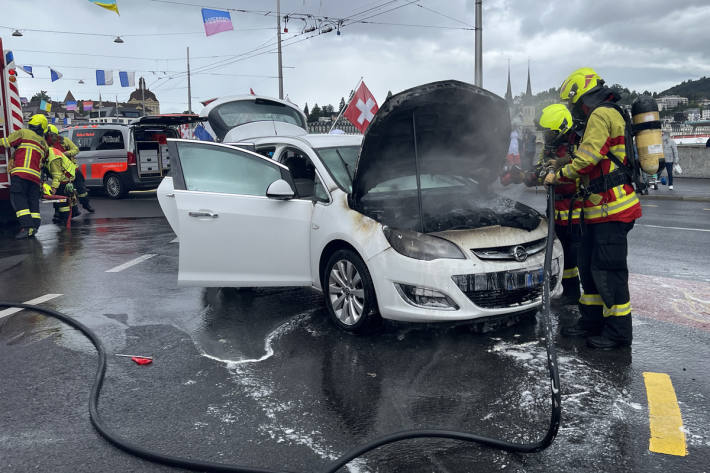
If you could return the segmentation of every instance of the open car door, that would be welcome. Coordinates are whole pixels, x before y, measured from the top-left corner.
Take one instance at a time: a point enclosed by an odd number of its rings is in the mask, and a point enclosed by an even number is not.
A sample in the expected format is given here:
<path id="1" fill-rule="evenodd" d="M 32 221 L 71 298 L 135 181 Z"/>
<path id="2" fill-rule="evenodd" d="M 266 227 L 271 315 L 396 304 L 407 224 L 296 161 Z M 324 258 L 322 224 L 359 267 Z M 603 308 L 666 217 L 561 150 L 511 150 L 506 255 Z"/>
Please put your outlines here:
<path id="1" fill-rule="evenodd" d="M 286 167 L 255 153 L 222 144 L 186 140 L 167 140 L 170 152 L 175 158 L 171 172 L 173 190 L 160 198 L 164 211 L 169 200 L 174 200 L 172 225 L 179 237 L 179 283 L 186 285 L 213 286 L 311 286 L 310 263 L 310 228 L 313 205 L 310 200 L 293 199 L 293 183 Z M 267 197 L 267 189 L 281 187 L 280 194 Z"/>

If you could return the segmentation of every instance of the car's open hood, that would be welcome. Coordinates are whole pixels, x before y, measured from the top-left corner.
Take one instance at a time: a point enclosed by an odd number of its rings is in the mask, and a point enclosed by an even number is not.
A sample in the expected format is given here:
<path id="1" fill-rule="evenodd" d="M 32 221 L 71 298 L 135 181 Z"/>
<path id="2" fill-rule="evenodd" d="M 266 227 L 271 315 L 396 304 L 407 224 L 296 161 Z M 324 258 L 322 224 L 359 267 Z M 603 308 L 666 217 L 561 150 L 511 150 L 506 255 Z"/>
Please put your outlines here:
<path id="1" fill-rule="evenodd" d="M 420 174 L 452 174 L 482 180 L 484 175 L 498 170 L 502 165 L 509 144 L 510 122 L 507 103 L 500 97 L 484 89 L 459 81 L 449 80 L 422 85 L 394 95 L 385 102 L 376 114 L 365 134 L 353 181 L 353 200 L 357 201 L 376 185 L 396 177 L 410 175 L 418 169 Z"/>
<path id="2" fill-rule="evenodd" d="M 538 226 L 540 215 L 529 207 L 493 195 L 487 188 L 498 178 L 508 148 L 511 128 L 508 107 L 504 99 L 484 89 L 462 82 L 449 80 L 419 86 L 390 97 L 377 112 L 365 134 L 353 179 L 353 189 L 348 202 L 352 208 L 383 223 L 397 228 L 428 232 L 498 225 L 532 230 Z M 458 181 L 465 184 L 460 186 L 436 183 Z"/>

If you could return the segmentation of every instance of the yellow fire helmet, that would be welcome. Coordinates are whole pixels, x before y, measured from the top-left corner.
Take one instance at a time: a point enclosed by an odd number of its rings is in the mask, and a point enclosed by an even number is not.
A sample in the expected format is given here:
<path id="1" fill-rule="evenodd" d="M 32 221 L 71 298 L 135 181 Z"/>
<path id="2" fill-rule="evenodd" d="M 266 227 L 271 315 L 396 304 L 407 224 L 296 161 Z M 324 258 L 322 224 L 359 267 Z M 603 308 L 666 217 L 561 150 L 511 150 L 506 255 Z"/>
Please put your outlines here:
<path id="1" fill-rule="evenodd" d="M 564 135 L 572 126 L 573 122 L 572 115 L 565 105 L 561 104 L 553 104 L 543 108 L 539 121 L 540 126 L 546 129 L 556 131 Z"/>
<path id="2" fill-rule="evenodd" d="M 47 132 L 49 133 L 58 134 L 59 132 L 56 126 L 52 124 L 50 124 L 49 123 Z"/>
<path id="3" fill-rule="evenodd" d="M 560 98 L 573 104 L 577 103 L 580 97 L 594 88 L 601 82 L 604 82 L 599 75 L 591 68 L 580 68 L 569 75 L 567 79 L 562 84 L 560 88 Z"/>
<path id="4" fill-rule="evenodd" d="M 48 129 L 48 121 L 46 116 L 41 114 L 34 114 L 30 119 L 28 123 L 28 125 L 40 126 L 44 133 L 46 133 Z"/>

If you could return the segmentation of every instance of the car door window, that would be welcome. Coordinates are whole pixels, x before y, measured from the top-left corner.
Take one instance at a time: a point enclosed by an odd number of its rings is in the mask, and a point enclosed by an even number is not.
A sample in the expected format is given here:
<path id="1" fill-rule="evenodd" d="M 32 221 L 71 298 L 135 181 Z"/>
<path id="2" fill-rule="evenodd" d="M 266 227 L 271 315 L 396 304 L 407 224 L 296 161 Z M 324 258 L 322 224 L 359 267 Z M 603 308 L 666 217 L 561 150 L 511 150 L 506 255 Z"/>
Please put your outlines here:
<path id="1" fill-rule="evenodd" d="M 316 175 L 314 189 L 314 200 L 318 202 L 326 203 L 330 201 L 329 193 L 325 188 L 319 176 Z"/>
<path id="2" fill-rule="evenodd" d="M 177 145 L 186 190 L 197 191 L 258 196 L 265 196 L 268 186 L 275 181 L 282 178 L 280 166 L 263 159 L 249 154 L 239 149 L 201 143 L 179 141 Z"/>

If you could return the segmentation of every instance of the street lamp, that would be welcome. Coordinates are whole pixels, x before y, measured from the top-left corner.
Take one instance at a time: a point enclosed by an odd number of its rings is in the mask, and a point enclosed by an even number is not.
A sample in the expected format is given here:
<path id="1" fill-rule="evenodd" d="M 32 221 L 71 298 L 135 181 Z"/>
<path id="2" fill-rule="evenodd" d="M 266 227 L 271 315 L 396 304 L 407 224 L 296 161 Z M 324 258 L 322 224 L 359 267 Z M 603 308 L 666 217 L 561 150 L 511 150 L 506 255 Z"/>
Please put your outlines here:
<path id="1" fill-rule="evenodd" d="M 120 36 L 116 36 L 116 38 L 112 41 L 115 43 L 124 43 L 124 41 Z"/>
<path id="2" fill-rule="evenodd" d="M 12 36 L 17 37 L 22 37 L 23 35 L 24 34 L 17 29 L 16 28 L 12 34 Z"/>

